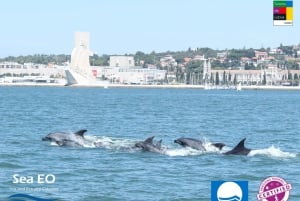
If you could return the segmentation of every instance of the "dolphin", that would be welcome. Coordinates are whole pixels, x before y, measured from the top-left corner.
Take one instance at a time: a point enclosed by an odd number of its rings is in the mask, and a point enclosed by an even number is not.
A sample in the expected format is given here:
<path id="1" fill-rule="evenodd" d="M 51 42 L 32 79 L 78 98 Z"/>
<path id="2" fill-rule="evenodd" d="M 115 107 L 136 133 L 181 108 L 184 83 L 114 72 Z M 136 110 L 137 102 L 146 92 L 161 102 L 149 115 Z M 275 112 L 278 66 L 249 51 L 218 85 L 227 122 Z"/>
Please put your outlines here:
<path id="1" fill-rule="evenodd" d="M 51 133 L 42 138 L 43 141 L 48 141 L 55 142 L 57 145 L 62 146 L 84 146 L 85 141 L 84 137 L 84 133 L 88 130 L 82 129 L 84 130 L 80 130 L 74 133 L 61 132 L 57 132 Z"/>
<path id="2" fill-rule="evenodd" d="M 233 149 L 229 151 L 224 153 L 226 155 L 248 155 L 251 150 L 251 149 L 246 148 L 244 145 L 246 138 L 245 138 L 241 140 Z"/>
<path id="3" fill-rule="evenodd" d="M 143 151 L 147 151 L 157 153 L 161 153 L 161 154 L 165 153 L 165 151 L 161 146 L 162 140 L 158 141 L 155 145 L 153 142 L 153 140 L 155 136 L 153 136 L 148 138 L 144 141 L 138 142 L 135 144 L 135 147 L 141 148 Z"/>
<path id="4" fill-rule="evenodd" d="M 179 144 L 184 147 L 190 147 L 197 150 L 206 151 L 206 148 L 204 146 L 202 141 L 197 139 L 191 138 L 185 138 L 184 137 L 174 140 L 174 142 Z M 220 150 L 226 145 L 222 143 L 213 143 L 212 145 L 219 149 Z"/>

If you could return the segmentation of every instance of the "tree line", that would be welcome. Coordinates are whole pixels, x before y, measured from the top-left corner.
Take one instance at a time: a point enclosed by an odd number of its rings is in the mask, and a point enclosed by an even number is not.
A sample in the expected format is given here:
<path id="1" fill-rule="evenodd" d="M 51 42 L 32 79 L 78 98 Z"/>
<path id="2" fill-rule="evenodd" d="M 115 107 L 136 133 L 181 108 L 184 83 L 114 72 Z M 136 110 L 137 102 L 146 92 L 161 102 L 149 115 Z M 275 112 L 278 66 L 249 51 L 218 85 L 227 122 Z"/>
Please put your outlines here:
<path id="1" fill-rule="evenodd" d="M 36 54 L 35 55 L 19 56 L 11 56 L 3 58 L 0 58 L 0 62 L 8 61 L 12 62 L 16 62 L 20 64 L 29 63 L 41 64 L 45 64 L 46 65 L 50 63 L 54 63 L 58 65 L 63 65 L 64 62 L 70 61 L 71 57 L 70 55 L 61 54 L 57 55 L 56 55 Z"/>
<path id="2" fill-rule="evenodd" d="M 163 69 L 160 63 L 160 59 L 168 55 L 172 56 L 178 64 L 183 64 L 186 57 L 193 58 L 197 55 L 203 55 L 207 58 L 217 58 L 212 60 L 211 65 L 212 69 L 221 69 L 236 68 L 241 66 L 241 58 L 244 57 L 253 58 L 255 55 L 255 50 L 251 48 L 247 49 L 246 48 L 240 49 L 220 50 L 216 50 L 206 47 L 203 48 L 199 48 L 193 49 L 189 48 L 184 51 L 168 51 L 160 53 L 153 51 L 149 53 L 145 53 L 141 51 L 138 51 L 134 54 L 127 54 L 124 56 L 133 56 L 135 60 L 137 66 L 148 67 L 146 66 L 150 64 L 158 66 L 157 67 Z M 59 65 L 62 65 L 66 62 L 70 62 L 72 56 L 65 54 L 54 55 L 38 54 L 34 54 L 36 55 L 20 56 L 15 57 L 11 56 L 3 58 L 0 58 L 0 62 L 6 61 L 10 61 L 20 63 L 20 64 L 29 63 L 45 64 L 52 63 Z M 296 61 L 298 57 L 297 52 L 293 48 L 293 46 L 284 46 L 281 44 L 279 48 L 284 54 L 273 55 L 275 58 L 275 60 L 270 62 L 277 63 L 277 67 L 285 69 L 294 69 L 299 70 L 299 65 Z M 90 57 L 90 64 L 93 66 L 109 66 L 109 59 L 110 55 L 99 55 L 95 54 Z M 195 69 L 197 72 L 202 66 L 202 62 L 192 61 L 186 65 L 187 69 Z M 253 63 L 246 63 L 244 67 L 247 70 L 261 69 L 265 66 L 254 66 Z M 217 57 L 217 53 L 226 52 L 226 59 L 221 62 Z M 286 61 L 284 55 L 294 56 L 294 61 Z M 260 51 L 270 52 L 270 48 L 262 48 L 257 50 Z"/>

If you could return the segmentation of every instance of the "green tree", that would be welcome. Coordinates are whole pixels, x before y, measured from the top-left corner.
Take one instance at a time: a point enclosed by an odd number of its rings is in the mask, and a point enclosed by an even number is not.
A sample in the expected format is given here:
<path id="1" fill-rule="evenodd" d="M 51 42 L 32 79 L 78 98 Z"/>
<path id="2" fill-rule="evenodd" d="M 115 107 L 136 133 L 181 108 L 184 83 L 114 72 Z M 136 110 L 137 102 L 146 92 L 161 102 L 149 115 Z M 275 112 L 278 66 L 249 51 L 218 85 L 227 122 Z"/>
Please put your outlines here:
<path id="1" fill-rule="evenodd" d="M 220 73 L 216 72 L 215 84 L 218 85 L 220 84 L 219 78 L 219 74 Z"/>
<path id="2" fill-rule="evenodd" d="M 291 72 L 289 70 L 288 72 L 288 80 L 292 80 L 293 77 Z"/>
<path id="3" fill-rule="evenodd" d="M 210 83 L 214 83 L 214 77 L 212 72 L 210 78 Z"/>
<path id="4" fill-rule="evenodd" d="M 223 85 L 226 85 L 227 82 L 226 77 L 226 72 L 224 70 L 223 75 Z"/>
<path id="5" fill-rule="evenodd" d="M 197 48 L 196 53 L 196 54 L 200 54 L 205 56 L 205 58 L 215 58 L 217 55 L 217 51 L 207 47 L 203 47 L 205 48 Z"/>
<path id="6" fill-rule="evenodd" d="M 5 58 L 0 59 L 0 61 L 7 61 L 16 62 L 21 64 L 28 63 L 44 64 L 46 65 L 51 62 L 57 64 L 57 65 L 61 65 L 65 62 L 70 61 L 71 57 L 70 55 L 61 54 L 59 55 L 50 55 L 40 54 L 36 54 L 34 55 L 22 56 L 14 57 L 10 56 Z"/>
<path id="7" fill-rule="evenodd" d="M 267 84 L 266 77 L 266 72 L 264 72 L 263 78 L 262 85 L 266 85 Z"/>
<path id="8" fill-rule="evenodd" d="M 299 85 L 299 77 L 297 73 L 295 73 L 294 76 L 294 84 L 292 85 L 297 86 Z"/>
<path id="9" fill-rule="evenodd" d="M 192 84 L 192 81 L 193 83 L 195 79 L 194 79 L 197 74 L 198 78 L 200 73 L 201 75 L 203 72 L 203 61 L 193 61 L 189 62 L 186 66 L 186 72 L 188 76 L 187 78 L 188 83 Z"/>
<path id="10" fill-rule="evenodd" d="M 233 83 L 235 85 L 237 85 L 237 77 L 235 73 Z"/>
<path id="11" fill-rule="evenodd" d="M 291 56 L 293 56 L 293 46 L 284 46 L 281 44 L 279 48 L 280 49 L 282 50 L 284 54 Z"/>
<path id="12" fill-rule="evenodd" d="M 183 54 L 176 54 L 173 56 L 175 60 L 179 65 L 179 63 L 183 63 L 184 61 L 184 59 L 185 55 Z"/>
<path id="13" fill-rule="evenodd" d="M 140 51 L 137 51 L 134 56 L 134 59 L 138 66 L 139 64 L 140 66 L 140 62 L 142 61 L 145 61 L 145 57 L 146 57 L 145 53 Z"/>
<path id="14" fill-rule="evenodd" d="M 90 57 L 90 65 L 95 66 L 108 66 L 109 64 L 109 57 L 110 57 L 109 55 L 105 55 L 99 56 L 95 54 L 94 55 Z"/>
<path id="15" fill-rule="evenodd" d="M 214 68 L 220 68 L 224 69 L 224 64 L 219 61 L 221 60 L 213 60 L 211 63 L 211 67 Z"/>

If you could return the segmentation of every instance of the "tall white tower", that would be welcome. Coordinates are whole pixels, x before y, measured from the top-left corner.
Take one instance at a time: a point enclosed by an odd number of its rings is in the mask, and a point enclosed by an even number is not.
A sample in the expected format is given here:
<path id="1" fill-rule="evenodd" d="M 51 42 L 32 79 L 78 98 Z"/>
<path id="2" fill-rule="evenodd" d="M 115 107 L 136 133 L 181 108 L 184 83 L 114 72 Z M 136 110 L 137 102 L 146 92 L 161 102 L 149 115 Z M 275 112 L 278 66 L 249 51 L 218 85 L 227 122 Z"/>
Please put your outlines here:
<path id="1" fill-rule="evenodd" d="M 210 78 L 211 70 L 211 66 L 210 59 L 206 59 L 205 61 L 204 59 L 203 70 L 203 79 L 208 79 Z"/>
<path id="2" fill-rule="evenodd" d="M 92 71 L 90 67 L 90 63 L 89 58 L 92 53 L 90 50 L 90 33 L 88 32 L 76 32 L 75 35 L 75 46 L 72 51 L 71 56 L 71 60 L 70 71 L 67 71 L 66 73 L 69 84 L 89 84 L 93 81 L 95 80 L 93 76 Z"/>
<path id="3" fill-rule="evenodd" d="M 72 52 L 71 57 L 71 69 L 75 71 L 88 78 L 92 78 L 92 72 L 90 66 L 89 56 L 91 55 L 90 46 L 90 40 L 89 42 L 90 37 L 90 33 L 88 32 L 76 32 L 75 35 L 75 46 Z"/>

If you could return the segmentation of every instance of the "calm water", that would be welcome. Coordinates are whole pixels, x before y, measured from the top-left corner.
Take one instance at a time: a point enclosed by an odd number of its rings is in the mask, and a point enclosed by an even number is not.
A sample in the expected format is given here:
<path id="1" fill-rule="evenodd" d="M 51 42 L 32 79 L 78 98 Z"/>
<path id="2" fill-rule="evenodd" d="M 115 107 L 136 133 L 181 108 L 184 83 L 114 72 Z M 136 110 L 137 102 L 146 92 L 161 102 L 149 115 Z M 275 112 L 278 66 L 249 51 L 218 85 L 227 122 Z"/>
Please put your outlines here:
<path id="1" fill-rule="evenodd" d="M 254 201 L 262 180 L 269 176 L 280 176 L 293 185 L 290 197 L 291 201 L 300 201 L 300 122 L 300 91 L 246 91 L 174 89 L 124 89 L 25 87 L 0 87 L 1 140 L 0 175 L 0 201 L 15 193 L 23 193 L 43 198 L 55 198 L 66 201 L 119 200 L 210 200 L 210 185 L 212 180 L 249 180 L 249 200 Z M 172 142 L 182 136 L 198 138 L 210 142 L 222 142 L 228 145 L 224 150 L 229 150 L 237 144 L 242 138 L 247 137 L 246 146 L 255 150 L 248 156 L 227 156 L 215 151 L 202 152 L 183 148 Z M 80 129 L 88 129 L 86 135 L 88 139 L 100 141 L 105 145 L 101 148 L 73 148 L 55 146 L 40 139 L 52 131 L 76 131 Z M 136 141 L 143 140 L 152 135 L 156 135 L 155 140 L 163 139 L 163 146 L 168 150 L 166 154 L 146 153 L 131 148 Z M 51 184 L 38 184 L 35 180 L 38 174 L 55 174 L 55 182 Z M 34 177 L 33 184 L 13 183 L 13 174 Z"/>

